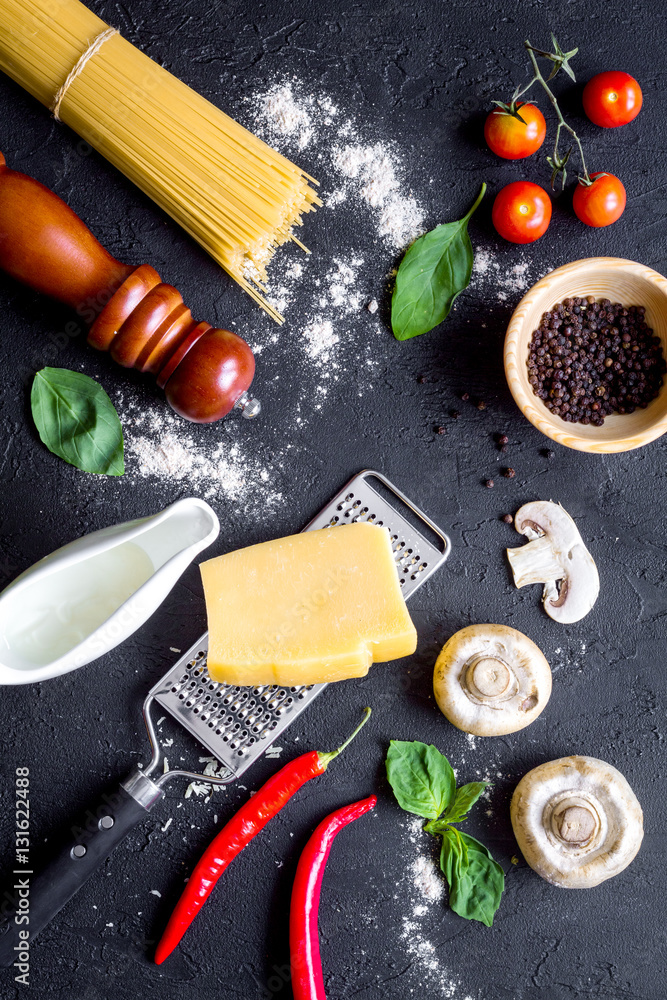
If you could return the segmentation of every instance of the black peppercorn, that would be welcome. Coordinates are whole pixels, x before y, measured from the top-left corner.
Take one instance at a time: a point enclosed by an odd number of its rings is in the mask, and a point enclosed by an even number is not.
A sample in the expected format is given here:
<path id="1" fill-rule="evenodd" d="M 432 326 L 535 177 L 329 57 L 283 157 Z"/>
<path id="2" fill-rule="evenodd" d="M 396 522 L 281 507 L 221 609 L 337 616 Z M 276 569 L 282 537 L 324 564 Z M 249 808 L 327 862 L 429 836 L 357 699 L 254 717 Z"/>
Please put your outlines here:
<path id="1" fill-rule="evenodd" d="M 645 323 L 645 307 L 624 307 L 607 299 L 596 301 L 593 296 L 565 300 L 544 314 L 530 341 L 527 360 L 528 380 L 534 392 L 551 412 L 565 421 L 600 426 L 611 413 L 632 413 L 638 407 L 645 408 L 659 393 L 667 368 L 660 340 Z"/>

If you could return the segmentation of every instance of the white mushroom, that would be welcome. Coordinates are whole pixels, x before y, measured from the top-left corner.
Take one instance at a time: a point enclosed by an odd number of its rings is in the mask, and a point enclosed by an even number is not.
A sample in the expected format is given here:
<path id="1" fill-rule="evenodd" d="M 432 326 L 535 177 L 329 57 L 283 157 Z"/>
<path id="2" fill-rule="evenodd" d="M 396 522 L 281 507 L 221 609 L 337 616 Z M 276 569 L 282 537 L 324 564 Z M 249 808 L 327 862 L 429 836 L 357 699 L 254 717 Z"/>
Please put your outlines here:
<path id="1" fill-rule="evenodd" d="M 526 774 L 516 787 L 511 803 L 511 821 L 520 850 L 530 867 L 551 884 L 565 888 L 586 888 L 594 886 L 626 869 L 638 852 L 643 836 L 643 818 L 641 806 L 624 776 L 607 762 L 584 756 L 570 756 L 540 765 Z"/>
<path id="2" fill-rule="evenodd" d="M 434 667 L 434 694 L 439 707 L 448 720 L 459 729 L 480 736 L 504 735 L 524 728 L 534 721 L 547 704 L 551 693 L 552 679 L 549 664 L 538 646 L 522 633 L 508 626 L 493 624 L 478 624 L 464 628 L 451 637 L 442 649 Z"/>
<path id="3" fill-rule="evenodd" d="M 556 621 L 566 624 L 578 621 L 590 611 L 598 597 L 600 585 L 596 566 L 582 539 L 574 521 L 561 505 L 548 501 L 537 501 L 523 505 L 515 516 L 515 529 L 529 539 L 529 543 L 518 548 L 506 549 L 516 588 L 543 582 L 543 605 L 547 614 Z"/>

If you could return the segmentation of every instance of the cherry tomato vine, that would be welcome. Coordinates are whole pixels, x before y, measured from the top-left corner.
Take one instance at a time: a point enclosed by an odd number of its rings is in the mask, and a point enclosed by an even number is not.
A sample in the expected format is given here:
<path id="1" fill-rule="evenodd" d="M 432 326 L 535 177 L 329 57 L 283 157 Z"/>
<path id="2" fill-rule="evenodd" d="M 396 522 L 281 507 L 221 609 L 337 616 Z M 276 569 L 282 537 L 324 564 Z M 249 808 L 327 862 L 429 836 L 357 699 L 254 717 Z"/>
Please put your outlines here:
<path id="1" fill-rule="evenodd" d="M 571 136 L 577 148 L 582 172 L 579 177 L 579 182 L 587 186 L 593 183 L 587 168 L 582 144 L 575 130 L 564 118 L 557 99 L 549 85 L 550 82 L 562 69 L 573 81 L 577 80 L 569 61 L 579 52 L 578 47 L 564 52 L 552 32 L 553 52 L 537 49 L 527 39 L 524 43 L 530 59 L 534 75 L 525 86 L 516 89 L 508 106 L 510 113 L 516 113 L 517 103 L 535 84 L 539 84 L 546 94 L 557 116 L 557 125 L 552 155 L 546 158 L 552 170 L 551 185 L 554 190 L 557 179 L 561 178 L 561 189 L 565 186 L 567 175 L 567 165 L 573 150 L 573 146 L 563 153 L 560 149 L 561 135 L 564 129 Z M 545 79 L 538 62 L 538 58 L 544 59 L 552 63 L 551 73 Z"/>

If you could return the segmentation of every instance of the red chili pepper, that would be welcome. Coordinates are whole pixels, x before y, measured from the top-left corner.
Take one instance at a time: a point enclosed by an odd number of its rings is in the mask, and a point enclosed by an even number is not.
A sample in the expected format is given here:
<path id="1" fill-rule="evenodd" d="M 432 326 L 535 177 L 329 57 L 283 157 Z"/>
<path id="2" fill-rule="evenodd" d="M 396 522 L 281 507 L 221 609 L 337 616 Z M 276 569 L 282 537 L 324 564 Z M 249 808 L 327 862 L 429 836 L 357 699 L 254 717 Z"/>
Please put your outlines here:
<path id="1" fill-rule="evenodd" d="M 341 829 L 375 807 L 377 800 L 376 795 L 338 809 L 323 820 L 308 841 L 299 860 L 292 891 L 289 927 L 292 988 L 294 1000 L 326 1000 L 321 964 L 318 929 L 318 916 L 321 886 L 325 868 L 334 839 Z"/>
<path id="2" fill-rule="evenodd" d="M 332 760 L 339 755 L 354 738 L 370 716 L 371 708 L 366 708 L 362 721 L 348 738 L 336 751 L 325 753 L 311 751 L 288 763 L 262 786 L 252 798 L 244 804 L 216 836 L 200 858 L 170 918 L 156 950 L 155 962 L 160 965 L 177 946 L 226 868 L 240 852 L 286 804 L 293 795 L 309 780 L 323 774 Z"/>

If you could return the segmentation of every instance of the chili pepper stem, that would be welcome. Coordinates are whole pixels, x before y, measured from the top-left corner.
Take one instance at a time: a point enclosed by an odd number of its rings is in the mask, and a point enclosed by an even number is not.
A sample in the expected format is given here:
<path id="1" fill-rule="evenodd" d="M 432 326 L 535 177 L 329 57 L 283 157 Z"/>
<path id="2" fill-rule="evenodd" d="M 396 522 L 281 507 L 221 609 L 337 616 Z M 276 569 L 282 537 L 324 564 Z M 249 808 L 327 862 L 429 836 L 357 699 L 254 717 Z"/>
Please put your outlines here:
<path id="1" fill-rule="evenodd" d="M 326 753 L 317 753 L 322 770 L 326 770 L 330 762 L 334 759 L 350 744 L 366 723 L 371 714 L 371 708 L 367 706 L 364 710 L 364 715 L 361 721 L 354 730 L 337 750 Z"/>

